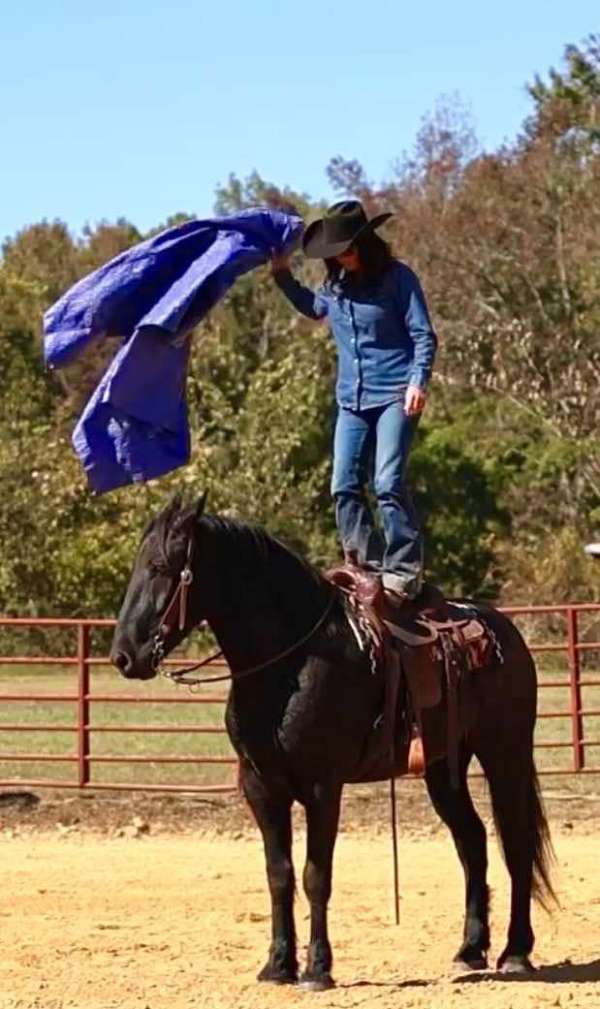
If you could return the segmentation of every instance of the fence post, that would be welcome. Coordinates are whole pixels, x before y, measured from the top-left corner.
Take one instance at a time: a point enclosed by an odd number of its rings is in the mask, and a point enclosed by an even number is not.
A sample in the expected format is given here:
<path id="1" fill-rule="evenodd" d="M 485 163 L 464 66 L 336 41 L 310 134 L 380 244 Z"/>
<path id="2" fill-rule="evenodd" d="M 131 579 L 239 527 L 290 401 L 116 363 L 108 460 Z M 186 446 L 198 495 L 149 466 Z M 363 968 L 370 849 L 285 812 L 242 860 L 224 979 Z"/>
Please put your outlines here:
<path id="1" fill-rule="evenodd" d="M 578 631 L 577 612 L 574 607 L 568 606 L 567 613 L 568 663 L 569 668 L 571 719 L 573 755 L 573 767 L 576 772 L 583 769 L 585 761 L 582 709 L 580 657 L 578 647 Z"/>
<path id="2" fill-rule="evenodd" d="M 90 743 L 89 720 L 89 684 L 90 629 L 87 625 L 79 624 L 77 630 L 78 688 L 77 730 L 78 740 L 78 784 L 80 788 L 85 788 L 90 782 Z"/>

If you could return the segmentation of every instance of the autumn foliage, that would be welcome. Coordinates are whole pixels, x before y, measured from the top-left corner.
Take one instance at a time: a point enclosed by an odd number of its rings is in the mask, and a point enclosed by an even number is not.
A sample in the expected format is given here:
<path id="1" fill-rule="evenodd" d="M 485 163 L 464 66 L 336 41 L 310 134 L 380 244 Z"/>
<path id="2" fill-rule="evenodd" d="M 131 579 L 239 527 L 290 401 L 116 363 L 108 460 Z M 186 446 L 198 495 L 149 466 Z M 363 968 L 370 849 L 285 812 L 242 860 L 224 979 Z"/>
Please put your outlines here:
<path id="1" fill-rule="evenodd" d="M 532 112 L 513 142 L 492 153 L 482 151 L 460 106 L 444 103 L 424 122 L 412 152 L 399 156 L 392 180 L 375 186 L 357 161 L 335 156 L 327 169 L 335 191 L 360 197 L 371 208 L 395 211 L 385 231 L 397 254 L 415 269 L 423 281 L 441 343 L 428 409 L 412 459 L 412 479 L 426 528 L 429 574 L 449 592 L 536 602 L 594 598 L 597 571 L 582 551 L 584 541 L 600 532 L 600 37 L 590 37 L 582 46 L 566 48 L 563 68 L 530 85 Z M 4 380 L 0 421 L 0 612 L 111 615 L 117 606 L 139 530 L 175 487 L 195 496 L 207 488 L 210 508 L 263 523 L 325 566 L 338 555 L 329 489 L 335 355 L 327 331 L 294 315 L 264 268 L 242 279 L 194 334 L 188 393 L 194 441 L 192 465 L 165 480 L 96 498 L 89 495 L 69 442 L 74 419 L 115 347 L 107 342 L 63 374 L 49 373 L 42 368 L 40 314 L 76 279 L 143 237 L 127 220 L 100 224 L 75 239 L 60 221 L 33 224 L 5 243 L 0 269 L 0 368 Z M 321 210 L 304 195 L 267 183 L 256 174 L 243 182 L 234 176 L 216 192 L 216 209 L 222 212 L 253 204 L 294 205 L 309 217 Z M 318 267 L 299 261 L 296 269 L 317 284 Z"/>

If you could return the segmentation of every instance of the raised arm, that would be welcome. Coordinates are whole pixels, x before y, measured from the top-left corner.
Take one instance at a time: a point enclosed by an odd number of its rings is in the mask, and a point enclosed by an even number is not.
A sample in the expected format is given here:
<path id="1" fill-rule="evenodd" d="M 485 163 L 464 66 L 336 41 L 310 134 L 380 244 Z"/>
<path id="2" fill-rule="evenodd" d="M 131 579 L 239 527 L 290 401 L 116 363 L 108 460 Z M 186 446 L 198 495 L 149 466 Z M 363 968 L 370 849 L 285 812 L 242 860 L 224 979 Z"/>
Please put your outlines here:
<path id="1" fill-rule="evenodd" d="M 315 292 L 299 283 L 293 276 L 289 267 L 289 258 L 285 255 L 272 257 L 272 271 L 275 282 L 279 288 L 299 312 L 308 318 L 315 321 L 324 318 L 327 313 L 327 302 L 319 293 Z"/>

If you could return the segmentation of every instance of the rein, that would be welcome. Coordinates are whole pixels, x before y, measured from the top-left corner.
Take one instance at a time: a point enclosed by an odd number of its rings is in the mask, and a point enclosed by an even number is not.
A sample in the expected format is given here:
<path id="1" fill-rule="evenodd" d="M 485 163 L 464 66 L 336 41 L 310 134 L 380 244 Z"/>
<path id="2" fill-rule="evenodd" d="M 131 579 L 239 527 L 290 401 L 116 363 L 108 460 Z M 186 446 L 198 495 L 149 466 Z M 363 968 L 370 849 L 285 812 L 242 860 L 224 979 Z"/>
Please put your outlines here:
<path id="1" fill-rule="evenodd" d="M 290 646 L 265 661 L 238 671 L 222 675 L 197 678 L 190 678 L 189 673 L 206 666 L 223 655 L 222 649 L 215 652 L 192 666 L 180 667 L 173 670 L 163 669 L 165 638 L 173 628 L 171 617 L 179 602 L 178 629 L 183 632 L 186 628 L 187 600 L 189 589 L 194 577 L 191 565 L 193 554 L 193 538 L 189 537 L 186 561 L 180 573 L 179 581 L 163 615 L 158 631 L 153 640 L 152 665 L 154 670 L 173 682 L 192 687 L 233 680 L 252 675 L 274 664 L 292 654 L 310 639 L 326 620 L 338 595 L 333 591 L 324 611 L 308 632 Z"/>

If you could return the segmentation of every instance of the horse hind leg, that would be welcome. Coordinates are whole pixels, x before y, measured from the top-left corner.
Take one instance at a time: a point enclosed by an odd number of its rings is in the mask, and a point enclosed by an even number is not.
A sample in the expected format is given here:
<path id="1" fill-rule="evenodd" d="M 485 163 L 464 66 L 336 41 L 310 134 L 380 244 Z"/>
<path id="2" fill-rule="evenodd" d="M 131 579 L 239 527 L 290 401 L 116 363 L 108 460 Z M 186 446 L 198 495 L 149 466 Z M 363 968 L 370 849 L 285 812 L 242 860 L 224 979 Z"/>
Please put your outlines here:
<path id="1" fill-rule="evenodd" d="M 337 835 L 342 787 L 338 784 L 314 783 L 305 799 L 307 827 L 307 854 L 303 878 L 304 889 L 310 905 L 310 939 L 307 951 L 306 969 L 300 978 L 300 986 L 306 990 L 321 991 L 335 986 L 331 975 L 332 961 L 332 952 L 328 936 L 327 911 L 331 890 L 333 852 Z"/>
<path id="2" fill-rule="evenodd" d="M 270 790 L 267 782 L 242 763 L 241 785 L 262 834 L 271 902 L 272 934 L 268 960 L 258 975 L 258 980 L 282 984 L 297 982 L 297 968 L 296 939 L 293 908 L 295 884 L 292 854 L 291 796 L 274 789 Z"/>
<path id="3" fill-rule="evenodd" d="M 488 780 L 494 818 L 511 880 L 511 904 L 507 943 L 497 962 L 498 969 L 506 973 L 526 973 L 534 969 L 529 958 L 535 939 L 531 923 L 531 902 L 532 892 L 544 903 L 545 896 L 555 900 L 549 877 L 548 863 L 552 853 L 548 828 L 540 800 L 538 781 L 532 753 L 532 733 L 529 727 L 519 740 L 518 728 L 512 729 L 510 749 L 478 754 Z"/>
<path id="4" fill-rule="evenodd" d="M 487 966 L 487 953 L 490 941 L 489 926 L 489 893 L 487 885 L 487 842 L 485 828 L 474 807 L 468 790 L 466 777 L 471 755 L 463 746 L 460 754 L 459 767 L 459 789 L 452 788 L 448 762 L 444 760 L 433 763 L 426 769 L 425 778 L 430 798 L 437 813 L 450 830 L 464 872 L 465 882 L 465 915 L 462 943 L 453 961 L 471 970 L 484 970 Z"/>

